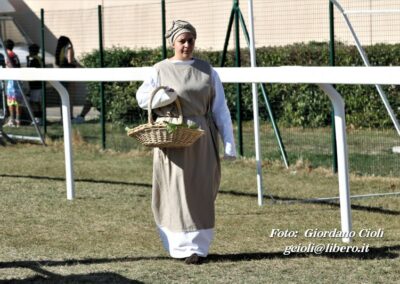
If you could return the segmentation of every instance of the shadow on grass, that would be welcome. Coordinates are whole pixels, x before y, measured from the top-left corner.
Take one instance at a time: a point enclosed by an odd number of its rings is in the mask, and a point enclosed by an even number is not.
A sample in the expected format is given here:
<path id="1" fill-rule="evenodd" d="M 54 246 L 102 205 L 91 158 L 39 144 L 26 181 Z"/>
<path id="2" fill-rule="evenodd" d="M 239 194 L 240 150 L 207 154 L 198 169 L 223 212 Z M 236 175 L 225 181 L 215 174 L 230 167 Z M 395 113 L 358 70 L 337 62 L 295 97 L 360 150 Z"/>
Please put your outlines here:
<path id="1" fill-rule="evenodd" d="M 33 261 L 22 261 L 0 262 L 0 269 L 15 268 L 29 269 L 36 272 L 39 275 L 24 279 L 0 280 L 0 283 L 123 283 L 144 283 L 139 281 L 126 278 L 118 274 L 110 272 L 99 272 L 87 274 L 82 274 L 60 275 L 46 270 L 42 267 L 66 266 L 99 264 L 125 262 L 132 262 L 152 260 L 167 260 L 172 258 L 166 257 L 125 257 L 123 258 L 110 258 L 88 259 L 82 259 L 80 260 L 76 259 L 55 261 L 51 260 Z"/>
<path id="2" fill-rule="evenodd" d="M 29 278 L 24 279 L 0 280 L 0 283 L 6 283 L 27 284 L 38 283 L 36 284 L 45 283 L 102 283 L 106 284 L 111 283 L 130 284 L 141 283 L 145 283 L 143 282 L 129 279 L 115 273 L 105 272 L 100 272 L 98 273 L 82 274 L 62 276 L 63 275 L 57 275 L 42 277 L 44 276 L 36 276 Z"/>
<path id="3" fill-rule="evenodd" d="M 339 207 L 341 206 L 337 202 L 328 200 L 306 199 L 295 198 L 287 197 L 283 197 L 275 195 L 266 195 L 263 197 L 269 199 L 273 202 L 281 202 L 289 204 L 292 203 L 310 203 L 327 205 L 332 206 Z M 75 182 L 83 182 L 105 184 L 135 186 L 151 188 L 153 185 L 146 183 L 129 182 L 121 181 L 100 180 L 90 179 L 75 179 Z M 357 210 L 378 213 L 392 215 L 400 215 L 400 211 L 391 210 L 380 207 L 372 207 L 368 206 L 356 205 L 352 204 L 350 209 Z M 22 175 L 0 174 L 0 177 L 15 178 L 25 178 L 42 180 L 46 180 L 65 181 L 65 178 L 55 177 L 40 176 L 26 175 Z M 220 190 L 218 194 L 223 194 L 236 196 L 251 197 L 257 198 L 257 194 L 253 193 L 249 193 L 234 191 Z"/>
<path id="4" fill-rule="evenodd" d="M 297 253 L 295 252 L 288 255 L 284 255 L 283 252 L 270 252 L 250 253 L 228 254 L 210 254 L 207 258 L 206 262 L 210 263 L 213 262 L 237 262 L 244 261 L 263 260 L 278 259 L 301 258 L 307 258 L 312 256 L 319 257 L 324 257 L 336 259 L 358 259 L 362 260 L 383 259 L 394 259 L 399 258 L 400 254 L 393 251 L 400 251 L 400 245 L 394 245 L 396 246 L 374 247 L 369 247 L 369 251 L 364 253 L 348 252 L 323 252 L 320 254 L 310 252 L 304 253 Z M 339 248 L 343 245 L 338 245 Z"/>
<path id="5" fill-rule="evenodd" d="M 268 196 L 264 195 L 264 198 L 270 199 L 272 203 L 277 202 L 281 202 L 286 204 L 295 203 L 305 203 L 305 204 L 309 203 L 327 205 L 331 206 L 340 207 L 340 204 L 334 201 L 327 200 L 309 199 L 305 199 L 288 197 L 284 197 L 273 195 Z M 357 210 L 383 214 L 394 215 L 400 215 L 400 211 L 385 209 L 381 207 L 375 207 L 358 205 L 352 204 L 350 209 Z M 257 198 L 257 194 L 253 193 L 248 193 L 233 191 L 229 191 L 223 190 L 225 191 L 219 191 L 219 194 L 224 194 L 236 196 L 241 196 L 252 197 Z"/>
<path id="6" fill-rule="evenodd" d="M 24 279 L 0 280 L 0 283 L 123 283 L 143 283 L 139 281 L 126 278 L 118 274 L 110 272 L 99 272 L 87 274 L 65 275 L 60 275 L 46 270 L 42 267 L 85 265 L 126 262 L 151 261 L 168 260 L 177 261 L 169 257 L 159 256 L 157 257 L 126 257 L 122 258 L 76 259 L 54 261 L 50 260 L 34 261 L 22 261 L 0 262 L 0 269 L 15 268 L 29 269 L 37 273 L 36 276 Z M 316 254 L 311 252 L 303 253 L 292 253 L 285 256 L 283 251 L 279 252 L 241 253 L 233 254 L 210 254 L 204 262 L 210 264 L 222 262 L 238 262 L 264 260 L 283 259 L 293 259 L 315 257 L 323 257 L 335 259 L 355 259 L 364 260 L 387 259 L 394 259 L 399 258 L 400 244 L 394 246 L 374 247 L 370 247 L 368 252 L 363 253 L 347 252 L 349 253 L 331 252 L 324 252 L 320 254 Z"/>
<path id="7" fill-rule="evenodd" d="M 92 179 L 75 179 L 75 182 L 83 182 L 94 183 L 105 184 L 122 185 L 135 186 L 146 187 L 150 188 L 153 186 L 151 184 L 145 183 L 127 182 L 123 181 L 98 180 Z M 55 177 L 40 176 L 26 175 L 18 175 L 4 174 L 0 174 L 0 177 L 13 178 L 25 178 L 29 179 L 48 180 L 61 181 L 65 181 L 65 178 Z"/>

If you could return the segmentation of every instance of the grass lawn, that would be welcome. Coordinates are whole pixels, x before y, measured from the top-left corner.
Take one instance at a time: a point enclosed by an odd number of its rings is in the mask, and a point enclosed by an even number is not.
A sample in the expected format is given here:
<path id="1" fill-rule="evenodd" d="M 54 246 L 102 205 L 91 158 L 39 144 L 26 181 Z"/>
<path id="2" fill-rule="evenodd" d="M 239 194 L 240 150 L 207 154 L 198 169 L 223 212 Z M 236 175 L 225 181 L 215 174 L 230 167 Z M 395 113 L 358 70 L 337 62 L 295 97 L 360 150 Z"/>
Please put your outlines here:
<path id="1" fill-rule="evenodd" d="M 350 170 L 359 175 L 392 176 L 400 177 L 400 155 L 392 152 L 392 148 L 400 145 L 400 138 L 394 128 L 388 129 L 355 129 L 347 127 L 347 136 Z M 289 164 L 293 164 L 300 160 L 308 161 L 313 167 L 332 168 L 332 131 L 331 127 L 319 128 L 289 128 L 280 126 L 279 129 Z M 133 149 L 143 149 L 135 140 L 127 137 L 125 127 L 131 127 L 136 126 L 131 124 L 121 125 L 106 123 L 106 148 L 118 151 L 127 152 Z M 275 134 L 269 121 L 260 121 L 260 145 L 263 159 L 271 161 L 282 160 L 282 156 L 280 152 Z M 101 128 L 99 120 L 90 120 L 83 124 L 73 125 L 73 128 L 86 142 L 101 145 Z M 243 155 L 247 157 L 255 157 L 253 121 L 244 121 L 242 125 Z M 47 136 L 53 139 L 61 138 L 63 134 L 61 122 L 50 122 L 47 128 Z M 19 128 L 7 128 L 7 133 L 19 135 L 37 136 L 33 126 L 26 126 Z M 235 139 L 238 141 L 238 125 L 234 124 Z"/>
<path id="2" fill-rule="evenodd" d="M 265 191 L 264 206 L 257 205 L 255 160 L 248 158 L 222 163 L 223 175 L 220 192 L 216 202 L 216 236 L 206 263 L 199 266 L 189 266 L 178 260 L 171 259 L 163 250 L 155 228 L 150 206 L 152 158 L 150 151 L 142 149 L 128 152 L 102 151 L 75 138 L 74 153 L 74 168 L 76 183 L 76 200 L 66 201 L 66 192 L 63 145 L 57 141 L 46 147 L 26 144 L 9 145 L 0 148 L 0 283 L 265 283 L 398 283 L 400 272 L 400 196 L 392 196 L 358 199 L 352 199 L 353 232 L 357 233 L 380 230 L 384 234 L 376 237 L 355 236 L 351 245 L 369 252 L 321 252 L 301 251 L 306 247 L 326 246 L 330 248 L 348 246 L 335 237 L 304 236 L 307 230 L 331 231 L 340 229 L 340 215 L 338 203 L 309 202 L 309 198 L 339 195 L 337 177 L 328 169 L 311 167 L 306 163 L 298 162 L 286 170 L 281 163 L 265 161 L 262 166 Z M 351 195 L 375 191 L 400 192 L 400 178 L 351 175 Z M 296 237 L 270 236 L 273 229 L 296 232 Z M 299 251 L 286 255 L 288 250 Z"/>
<path id="3" fill-rule="evenodd" d="M 347 130 L 347 136 L 350 171 L 358 175 L 369 176 L 385 176 L 400 177 L 400 154 L 392 153 L 392 148 L 400 145 L 400 138 L 394 129 L 352 129 L 350 126 Z M 295 164 L 299 161 L 303 161 L 313 168 L 319 167 L 332 168 L 332 129 L 328 128 L 291 128 L 279 127 L 282 141 L 286 151 L 289 164 Z M 106 124 L 106 147 L 117 151 L 126 152 L 136 149 L 143 150 L 141 146 L 133 139 L 126 136 L 125 126 L 133 127 L 130 125 L 119 125 Z M 275 134 L 269 122 L 262 121 L 260 126 L 260 143 L 263 160 L 271 161 L 282 160 Z M 101 130 L 99 121 L 94 120 L 80 125 L 73 125 L 73 129 L 87 142 L 101 145 Z M 243 123 L 242 131 L 243 141 L 243 153 L 245 157 L 255 157 L 253 122 L 248 121 Z M 48 127 L 47 135 L 53 139 L 62 138 L 62 126 L 58 123 L 51 123 Z M 8 132 L 19 135 L 36 135 L 33 127 L 24 127 L 17 129 L 7 129 Z M 237 132 L 237 124 L 234 131 Z"/>

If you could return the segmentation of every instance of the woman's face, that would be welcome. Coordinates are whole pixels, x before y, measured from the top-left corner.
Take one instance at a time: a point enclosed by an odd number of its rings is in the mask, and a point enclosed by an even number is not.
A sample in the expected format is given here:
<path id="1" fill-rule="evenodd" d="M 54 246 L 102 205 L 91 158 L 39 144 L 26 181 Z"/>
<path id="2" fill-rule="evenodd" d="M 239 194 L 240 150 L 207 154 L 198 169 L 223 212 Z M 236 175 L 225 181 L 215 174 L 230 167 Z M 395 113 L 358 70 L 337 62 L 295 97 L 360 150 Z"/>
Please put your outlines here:
<path id="1" fill-rule="evenodd" d="M 192 56 L 195 45 L 195 40 L 192 34 L 190 33 L 181 33 L 175 40 L 173 46 L 175 54 L 174 58 L 180 60 L 188 60 L 192 59 Z"/>

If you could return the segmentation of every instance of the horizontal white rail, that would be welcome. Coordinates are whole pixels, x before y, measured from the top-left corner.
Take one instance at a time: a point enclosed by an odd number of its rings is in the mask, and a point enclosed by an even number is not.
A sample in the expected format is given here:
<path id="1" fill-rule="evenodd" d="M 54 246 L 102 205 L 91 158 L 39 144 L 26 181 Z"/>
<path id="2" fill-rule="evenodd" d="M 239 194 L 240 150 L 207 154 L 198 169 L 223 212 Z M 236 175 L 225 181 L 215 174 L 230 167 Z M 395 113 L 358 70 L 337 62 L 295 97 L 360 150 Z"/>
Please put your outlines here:
<path id="1" fill-rule="evenodd" d="M 400 85 L 400 67 L 314 67 L 292 66 L 284 66 L 280 67 L 233 67 L 215 68 L 219 75 L 222 82 L 227 83 L 298 83 L 321 84 L 366 84 L 373 85 L 377 84 L 388 85 Z M 142 81 L 147 78 L 151 67 L 127 67 L 125 68 L 84 68 L 62 69 L 55 68 L 47 69 L 24 68 L 4 69 L 0 69 L 0 79 L 5 80 L 51 81 L 102 81 L 106 82 L 123 81 Z"/>

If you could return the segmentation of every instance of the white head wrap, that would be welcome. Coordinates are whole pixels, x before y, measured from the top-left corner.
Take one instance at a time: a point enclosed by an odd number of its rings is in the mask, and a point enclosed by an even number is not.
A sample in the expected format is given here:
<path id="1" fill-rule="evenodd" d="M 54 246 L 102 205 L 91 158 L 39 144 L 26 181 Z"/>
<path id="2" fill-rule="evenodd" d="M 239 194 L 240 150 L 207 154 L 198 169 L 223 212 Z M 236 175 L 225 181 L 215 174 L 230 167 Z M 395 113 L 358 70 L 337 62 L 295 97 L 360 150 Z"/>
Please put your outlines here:
<path id="1" fill-rule="evenodd" d="M 169 41 L 171 45 L 173 44 L 175 40 L 180 34 L 185 33 L 187 32 L 192 34 L 195 40 L 197 36 L 196 31 L 196 30 L 189 22 L 181 20 L 175 20 L 177 21 L 173 21 L 171 28 L 166 32 L 165 37 L 170 40 Z"/>

